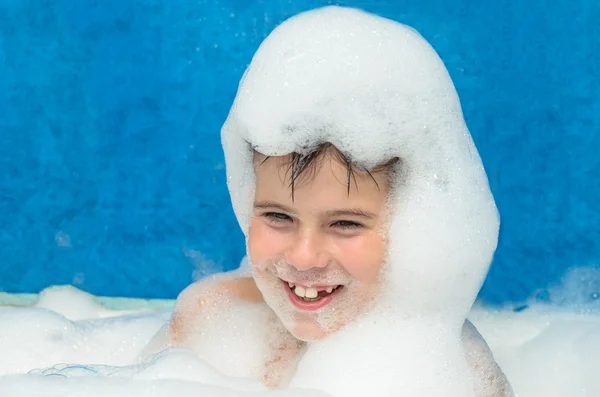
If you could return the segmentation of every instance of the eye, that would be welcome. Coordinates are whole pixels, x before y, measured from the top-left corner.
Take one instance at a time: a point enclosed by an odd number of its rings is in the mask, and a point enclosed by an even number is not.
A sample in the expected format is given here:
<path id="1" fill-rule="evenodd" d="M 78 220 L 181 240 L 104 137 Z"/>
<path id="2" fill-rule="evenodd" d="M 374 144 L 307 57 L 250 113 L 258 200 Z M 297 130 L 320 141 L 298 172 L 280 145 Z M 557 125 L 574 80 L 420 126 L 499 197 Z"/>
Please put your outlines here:
<path id="1" fill-rule="evenodd" d="M 357 222 L 344 220 L 340 220 L 335 222 L 330 225 L 337 228 L 338 228 L 342 230 L 347 230 L 358 229 L 363 227 L 363 225 Z"/>
<path id="2" fill-rule="evenodd" d="M 261 215 L 266 218 L 270 223 L 275 224 L 291 221 L 293 221 L 291 217 L 283 213 L 271 212 L 266 212 Z"/>

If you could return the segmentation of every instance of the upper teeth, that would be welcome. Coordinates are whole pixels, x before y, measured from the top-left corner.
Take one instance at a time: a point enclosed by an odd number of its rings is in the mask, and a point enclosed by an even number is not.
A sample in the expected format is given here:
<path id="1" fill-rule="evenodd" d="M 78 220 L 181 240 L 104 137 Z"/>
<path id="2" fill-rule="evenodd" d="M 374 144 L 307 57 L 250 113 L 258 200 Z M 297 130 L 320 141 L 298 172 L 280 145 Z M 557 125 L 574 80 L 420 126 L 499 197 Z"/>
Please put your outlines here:
<path id="1" fill-rule="evenodd" d="M 305 298 L 318 298 L 318 292 L 316 288 L 297 286 L 292 283 L 288 282 L 289 287 L 291 288 L 298 297 Z M 325 289 L 328 294 L 332 293 L 334 289 L 339 286 L 330 286 Z"/>

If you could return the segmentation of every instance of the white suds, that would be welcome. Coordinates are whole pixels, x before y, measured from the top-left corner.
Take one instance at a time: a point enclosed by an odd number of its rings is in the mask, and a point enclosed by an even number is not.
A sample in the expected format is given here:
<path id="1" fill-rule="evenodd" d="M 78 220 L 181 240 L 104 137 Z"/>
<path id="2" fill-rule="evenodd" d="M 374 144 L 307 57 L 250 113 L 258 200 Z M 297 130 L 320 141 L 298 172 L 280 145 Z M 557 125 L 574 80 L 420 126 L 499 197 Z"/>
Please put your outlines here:
<path id="1" fill-rule="evenodd" d="M 311 345 L 300 365 L 294 384 L 299 387 L 316 387 L 340 396 L 355 393 L 387 395 L 399 384 L 406 396 L 472 396 L 467 365 L 461 351 L 460 333 L 463 322 L 483 282 L 497 244 L 499 219 L 483 166 L 464 121 L 458 97 L 445 67 L 431 46 L 414 30 L 402 24 L 354 9 L 326 7 L 301 14 L 286 21 L 270 34 L 257 51 L 243 78 L 222 134 L 230 193 L 237 218 L 243 230 L 247 233 L 253 198 L 254 180 L 251 148 L 266 155 L 281 155 L 293 152 L 304 152 L 323 142 L 331 142 L 355 162 L 368 168 L 397 156 L 401 159 L 392 186 L 389 256 L 379 302 L 368 316 L 320 343 Z M 348 378 L 347 373 L 370 373 L 374 382 Z M 360 342 L 366 355 L 362 356 L 351 347 Z"/>

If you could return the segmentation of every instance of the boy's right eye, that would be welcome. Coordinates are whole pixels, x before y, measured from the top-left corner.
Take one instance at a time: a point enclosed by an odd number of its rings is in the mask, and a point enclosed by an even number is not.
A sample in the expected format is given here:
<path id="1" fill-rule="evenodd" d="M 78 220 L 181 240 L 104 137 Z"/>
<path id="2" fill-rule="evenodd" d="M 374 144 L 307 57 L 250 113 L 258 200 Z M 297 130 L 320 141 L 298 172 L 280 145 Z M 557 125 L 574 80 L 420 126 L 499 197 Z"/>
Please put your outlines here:
<path id="1" fill-rule="evenodd" d="M 293 219 L 291 217 L 283 213 L 273 212 L 266 212 L 262 215 L 266 218 L 272 223 L 278 223 L 290 221 Z"/>

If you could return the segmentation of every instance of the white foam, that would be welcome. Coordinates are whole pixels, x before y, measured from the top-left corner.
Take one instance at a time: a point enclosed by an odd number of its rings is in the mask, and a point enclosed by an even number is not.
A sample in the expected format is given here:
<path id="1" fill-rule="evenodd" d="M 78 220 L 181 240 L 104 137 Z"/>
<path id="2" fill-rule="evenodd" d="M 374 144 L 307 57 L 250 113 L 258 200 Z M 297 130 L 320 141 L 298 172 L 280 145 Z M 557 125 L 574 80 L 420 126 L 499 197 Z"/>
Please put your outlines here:
<path id="1" fill-rule="evenodd" d="M 265 395 L 267 389 L 257 380 L 228 376 L 203 360 L 191 349 L 170 349 L 140 361 L 141 352 L 172 314 L 161 309 L 151 310 L 143 303 L 139 309 L 111 310 L 98 303 L 94 296 L 71 287 L 52 287 L 42 292 L 35 304 L 25 307 L 6 305 L 0 311 L 0 395 L 21 396 L 34 396 L 51 394 L 79 396 L 142 395 L 150 397 L 176 394 L 212 396 Z M 220 343 L 235 344 L 241 331 L 245 331 L 247 344 L 228 351 L 238 351 L 242 358 L 252 351 L 252 339 L 259 339 L 251 330 L 238 330 L 229 326 L 226 318 L 220 325 L 220 339 L 211 338 L 213 358 L 217 358 Z M 65 309 L 80 319 L 70 320 L 61 314 Z M 236 357 L 219 357 L 224 362 L 228 361 L 235 367 Z M 77 310 L 73 310 L 73 302 L 83 297 L 87 298 L 84 304 L 76 304 Z M 304 396 L 322 396 L 319 392 L 304 392 Z M 298 391 L 291 390 L 284 395 L 299 395 Z M 235 368 L 223 372 L 236 372 Z M 11 296 L 4 295 L 4 301 Z"/>
<path id="2" fill-rule="evenodd" d="M 330 142 L 360 165 L 370 167 L 397 156 L 401 159 L 392 185 L 390 239 L 385 281 L 378 305 L 365 319 L 347 326 L 335 337 L 309 346 L 309 352 L 300 365 L 297 386 L 326 387 L 316 374 L 328 372 L 327 390 L 334 395 L 344 395 L 344 389 L 368 393 L 373 383 L 344 376 L 349 371 L 367 371 L 365 362 L 371 362 L 383 396 L 393 392 L 392 384 L 400 382 L 406 396 L 438 395 L 466 397 L 471 394 L 467 364 L 461 352 L 461 327 L 485 277 L 497 244 L 499 218 L 482 164 L 465 123 L 456 91 L 444 65 L 430 45 L 413 29 L 399 23 L 354 9 L 327 7 L 296 15 L 275 29 L 259 47 L 241 82 L 229 116 L 222 130 L 222 139 L 227 164 L 228 184 L 235 212 L 242 229 L 247 233 L 254 194 L 252 148 L 266 155 L 281 155 L 293 152 L 305 152 L 321 142 Z M 358 360 L 354 351 L 345 347 L 359 340 L 370 354 L 380 348 L 381 359 Z M 333 367 L 331 360 L 340 368 L 333 373 L 326 371 Z M 384 358 L 397 355 L 392 365 Z M 420 355 L 401 353 L 420 351 Z M 313 354 L 316 350 L 328 353 Z"/>
<path id="3" fill-rule="evenodd" d="M 587 312 L 600 312 L 600 268 L 590 266 L 586 267 L 578 267 L 569 269 L 559 285 L 553 286 L 547 290 L 549 301 L 556 305 L 571 307 L 578 307 L 580 311 Z"/>
<path id="4" fill-rule="evenodd" d="M 496 247 L 499 221 L 482 164 L 464 122 L 456 92 L 443 64 L 433 49 L 412 29 L 404 25 L 356 10 L 337 7 L 327 7 L 293 17 L 277 28 L 260 46 L 245 74 L 222 134 L 227 163 L 228 183 L 234 208 L 242 229 L 246 232 L 253 199 L 254 179 L 249 145 L 264 154 L 273 155 L 305 150 L 316 142 L 331 141 L 361 164 L 372 165 L 397 155 L 403 160 L 395 185 L 390 260 L 398 307 L 405 313 L 441 312 L 451 306 L 459 316 L 466 313 L 481 285 Z"/>
<path id="5" fill-rule="evenodd" d="M 137 310 L 129 302 L 127 310 L 113 312 L 114 317 L 100 317 L 104 306 L 90 307 L 86 320 L 70 321 L 54 311 L 81 295 L 80 291 L 70 289 L 53 298 L 54 304 L 45 309 L 29 308 L 0 308 L 0 395 L 15 397 L 50 395 L 88 397 L 143 395 L 147 397 L 172 396 L 229 396 L 252 395 L 260 397 L 273 395 L 254 380 L 227 377 L 187 350 L 171 350 L 140 363 L 136 359 L 143 346 L 162 325 L 170 313 L 157 309 L 150 312 L 146 306 Z M 600 313 L 563 302 L 559 305 L 551 301 L 549 305 L 532 302 L 529 308 L 516 312 L 509 308 L 492 310 L 476 304 L 469 317 L 485 337 L 519 397 L 591 397 L 600 395 L 600 381 L 596 372 L 600 348 Z M 357 337 L 356 344 L 342 346 L 354 352 L 354 364 L 358 365 L 365 356 L 365 344 Z M 365 372 L 353 372 L 351 376 L 362 379 L 377 389 L 377 375 L 372 366 Z M 285 389 L 274 395 L 313 397 L 326 395 L 315 391 Z M 568 274 L 561 286 L 563 296 L 582 288 L 574 283 Z M 572 274 L 599 274 L 598 269 L 573 270 Z M 326 380 L 327 372 L 337 372 L 340 367 L 334 366 L 319 376 Z M 396 393 L 403 391 L 400 379 L 395 386 Z M 50 294 L 59 289 L 54 288 L 44 293 Z M 359 395 L 348 389 L 347 395 Z M 386 349 L 385 343 L 381 343 L 381 349 Z M 396 360 L 392 355 L 385 359 Z"/>
<path id="6" fill-rule="evenodd" d="M 0 373 L 19 373 L 39 366 L 44 367 L 63 362 L 71 362 L 83 364 L 103 363 L 113 365 L 123 365 L 133 362 L 142 348 L 146 345 L 157 329 L 166 320 L 164 316 L 154 313 L 150 315 L 134 315 L 124 312 L 117 318 L 107 318 L 101 321 L 102 310 L 88 312 L 88 319 L 79 321 L 71 321 L 55 311 L 35 308 L 15 309 L 0 310 L 0 322 L 2 326 L 0 345 L 1 350 L 13 353 L 1 356 L 10 358 L 10 360 L 0 360 Z M 60 310 L 62 305 L 68 305 L 72 300 L 77 298 L 79 294 L 62 293 L 61 299 L 56 299 L 57 305 L 56 310 Z"/>

